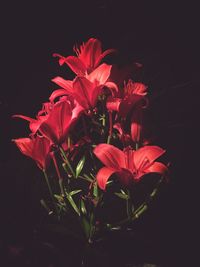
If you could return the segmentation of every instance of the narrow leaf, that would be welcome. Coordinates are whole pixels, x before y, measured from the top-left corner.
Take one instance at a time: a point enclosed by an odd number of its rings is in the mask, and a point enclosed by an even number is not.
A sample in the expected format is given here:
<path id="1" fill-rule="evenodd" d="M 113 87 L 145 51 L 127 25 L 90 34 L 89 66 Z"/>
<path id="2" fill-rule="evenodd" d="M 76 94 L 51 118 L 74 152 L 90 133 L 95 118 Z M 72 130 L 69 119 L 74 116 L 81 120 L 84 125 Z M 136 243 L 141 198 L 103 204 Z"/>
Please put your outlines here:
<path id="1" fill-rule="evenodd" d="M 76 179 L 78 177 L 82 170 L 84 166 L 86 158 L 85 157 L 84 155 L 82 158 L 78 163 L 76 169 Z"/>
<path id="2" fill-rule="evenodd" d="M 82 214 L 86 215 L 87 213 L 87 211 L 83 200 L 81 198 L 80 207 Z"/>
<path id="3" fill-rule="evenodd" d="M 116 192 L 115 195 L 116 195 L 122 199 L 127 200 L 129 199 L 129 196 L 127 194 L 121 193 Z"/>
<path id="4" fill-rule="evenodd" d="M 98 197 L 98 189 L 97 182 L 95 182 L 93 186 L 93 193 L 94 197 Z"/>
<path id="5" fill-rule="evenodd" d="M 83 176 L 84 179 L 90 182 L 93 182 L 93 179 L 92 178 L 85 174 Z"/>
<path id="6" fill-rule="evenodd" d="M 80 212 L 78 208 L 71 195 L 69 194 L 67 194 L 67 198 L 73 208 L 80 217 Z"/>
<path id="7" fill-rule="evenodd" d="M 69 193 L 70 195 L 71 196 L 72 196 L 82 191 L 81 189 L 77 190 L 74 190 Z"/>
<path id="8" fill-rule="evenodd" d="M 82 224 L 84 229 L 85 235 L 86 233 L 86 238 L 89 238 L 90 234 L 90 225 L 87 219 L 83 216 L 82 219 Z"/>

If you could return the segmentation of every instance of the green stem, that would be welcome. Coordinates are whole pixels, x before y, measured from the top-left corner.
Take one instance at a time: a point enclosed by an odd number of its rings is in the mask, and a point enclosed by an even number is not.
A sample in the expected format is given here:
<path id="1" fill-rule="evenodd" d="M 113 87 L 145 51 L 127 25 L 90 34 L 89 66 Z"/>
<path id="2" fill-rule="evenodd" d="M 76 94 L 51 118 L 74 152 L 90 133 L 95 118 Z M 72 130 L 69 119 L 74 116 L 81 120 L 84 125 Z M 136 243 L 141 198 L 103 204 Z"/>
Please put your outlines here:
<path id="1" fill-rule="evenodd" d="M 110 144 L 111 136 L 112 135 L 108 135 L 107 142 L 107 144 Z"/>
<path id="2" fill-rule="evenodd" d="M 59 184 L 62 196 L 65 197 L 65 192 L 63 183 L 63 179 L 59 179 Z"/>
<path id="3" fill-rule="evenodd" d="M 51 197 L 54 199 L 53 193 L 51 188 L 47 174 L 45 170 L 43 170 L 44 175 L 46 183 L 47 183 L 48 189 Z"/>
<path id="4" fill-rule="evenodd" d="M 43 170 L 44 175 L 46 183 L 47 183 L 47 185 L 51 198 L 57 214 L 57 215 L 59 219 L 59 214 L 57 206 L 55 200 L 51 187 L 49 181 L 47 174 L 45 170 Z"/>
<path id="5" fill-rule="evenodd" d="M 135 211 L 131 217 L 127 218 L 116 223 L 115 223 L 108 228 L 111 228 L 117 226 L 123 226 L 125 224 L 135 220 L 136 219 L 138 219 L 147 209 L 150 203 L 156 195 L 158 191 L 160 185 L 164 179 L 164 176 L 162 176 L 160 180 L 158 182 L 155 188 L 150 195 L 148 199 L 141 204 Z"/>
<path id="6" fill-rule="evenodd" d="M 136 143 L 135 145 L 135 149 L 138 150 L 139 148 L 139 143 Z"/>
<path id="7" fill-rule="evenodd" d="M 110 142 L 112 135 L 113 122 L 112 121 L 112 114 L 113 113 L 109 112 L 109 134 L 107 140 L 107 144 L 110 144 Z"/>
<path id="8" fill-rule="evenodd" d="M 66 155 L 62 147 L 60 147 L 60 150 L 63 157 L 69 169 L 70 170 L 73 177 L 74 178 L 76 178 L 76 176 L 68 159 L 66 156 Z"/>

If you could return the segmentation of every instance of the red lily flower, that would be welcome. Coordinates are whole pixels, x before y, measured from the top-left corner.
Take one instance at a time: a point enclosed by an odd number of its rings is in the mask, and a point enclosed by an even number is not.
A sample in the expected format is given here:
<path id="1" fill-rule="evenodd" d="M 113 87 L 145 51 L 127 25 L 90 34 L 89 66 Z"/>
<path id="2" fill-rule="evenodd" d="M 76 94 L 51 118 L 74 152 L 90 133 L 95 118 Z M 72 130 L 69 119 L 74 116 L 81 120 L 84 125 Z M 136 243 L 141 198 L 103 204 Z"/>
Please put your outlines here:
<path id="1" fill-rule="evenodd" d="M 37 165 L 41 170 L 45 170 L 48 168 L 50 161 L 50 148 L 51 150 L 50 142 L 47 138 L 37 135 L 36 136 L 36 137 L 29 138 L 25 138 L 13 139 L 13 140 L 21 152 L 25 155 L 30 157 L 34 160 L 35 160 Z"/>
<path id="2" fill-rule="evenodd" d="M 140 83 L 135 83 L 130 80 L 129 80 L 127 84 L 124 86 L 122 96 L 121 98 L 116 98 L 112 97 L 108 98 L 107 105 L 108 110 L 113 111 L 117 111 L 119 115 L 123 118 L 126 118 L 127 114 L 132 111 L 131 120 L 131 136 L 133 141 L 135 142 L 139 142 L 141 138 L 142 125 L 143 109 L 147 107 L 148 102 L 145 96 L 147 94 L 146 90 L 147 88 L 144 84 Z"/>
<path id="3" fill-rule="evenodd" d="M 98 39 L 92 38 L 90 38 L 87 42 L 82 44 L 80 48 L 74 47 L 74 50 L 77 55 L 77 57 L 73 56 L 64 57 L 58 54 L 53 54 L 53 56 L 58 57 L 59 57 L 59 64 L 62 65 L 65 63 L 72 69 L 72 71 L 78 75 L 84 75 L 93 71 L 100 63 L 103 58 L 107 55 L 115 51 L 114 49 L 109 49 L 105 51 L 102 53 L 101 43 Z"/>
<path id="4" fill-rule="evenodd" d="M 73 81 L 66 80 L 60 77 L 57 77 L 52 80 L 54 82 L 58 85 L 64 89 L 59 89 L 54 91 L 50 97 L 50 101 L 54 101 L 55 98 L 64 95 L 69 95 L 73 96 L 84 109 L 86 109 L 93 108 L 96 104 L 97 99 L 100 94 L 101 94 L 103 87 L 107 87 L 112 91 L 110 92 L 118 90 L 117 86 L 113 83 L 111 82 L 107 82 L 108 79 L 110 74 L 111 68 L 113 66 L 105 64 L 101 64 L 101 65 L 88 75 L 84 76 L 80 76 L 76 77 Z"/>
<path id="5" fill-rule="evenodd" d="M 144 84 L 136 82 L 129 80 L 127 84 L 126 83 L 123 89 L 122 96 L 120 97 L 110 97 L 107 102 L 107 109 L 111 111 L 117 111 L 121 117 L 126 117 L 127 115 L 132 109 L 139 101 L 144 100 L 146 101 L 145 95 L 147 94 L 146 90 L 147 88 Z"/>
<path id="6" fill-rule="evenodd" d="M 94 153 L 97 157 L 105 166 L 100 169 L 96 176 L 99 187 L 103 190 L 105 190 L 106 184 L 109 178 L 112 174 L 116 174 L 120 180 L 123 185 L 129 185 L 131 181 L 137 181 L 141 179 L 145 175 L 149 173 L 156 173 L 163 174 L 167 171 L 167 167 L 162 163 L 154 161 L 166 151 L 157 146 L 146 146 L 139 149 L 135 151 L 128 147 L 123 151 L 112 145 L 106 144 L 98 144 L 94 150 Z"/>
<path id="7" fill-rule="evenodd" d="M 64 99 L 59 101 L 54 104 L 51 112 L 45 121 L 41 123 L 39 129 L 38 129 L 40 133 L 51 141 L 51 143 L 58 145 L 62 143 L 66 138 L 69 132 L 79 117 L 81 112 L 83 111 L 83 108 L 79 105 L 77 104 L 76 106 L 72 107 L 72 106 L 69 102 Z"/>

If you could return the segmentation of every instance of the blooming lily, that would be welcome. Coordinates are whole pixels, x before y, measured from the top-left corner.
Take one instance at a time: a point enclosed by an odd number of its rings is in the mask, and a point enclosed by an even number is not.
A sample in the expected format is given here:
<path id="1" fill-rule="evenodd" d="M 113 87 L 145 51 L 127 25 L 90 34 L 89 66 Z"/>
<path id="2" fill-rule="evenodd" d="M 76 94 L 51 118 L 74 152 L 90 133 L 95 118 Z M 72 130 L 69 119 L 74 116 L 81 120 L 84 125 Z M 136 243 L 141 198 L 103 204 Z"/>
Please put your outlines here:
<path id="1" fill-rule="evenodd" d="M 120 116 L 120 117 L 125 118 L 127 118 L 126 117 L 130 111 L 132 111 L 131 122 L 131 136 L 133 141 L 135 142 L 139 142 L 141 138 L 143 110 L 147 105 L 147 100 L 145 97 L 147 93 L 146 91 L 147 87 L 144 84 L 136 82 L 132 82 L 130 79 L 127 84 L 125 84 L 123 89 L 122 96 L 120 97 L 109 97 L 107 103 L 107 109 L 110 111 L 117 111 Z"/>
<path id="2" fill-rule="evenodd" d="M 121 117 L 126 117 L 127 115 L 138 102 L 142 100 L 146 100 L 145 97 L 146 93 L 147 94 L 146 90 L 147 88 L 144 84 L 136 82 L 134 82 L 131 80 L 129 80 L 127 84 L 125 84 L 122 92 L 120 97 L 110 97 L 107 102 L 107 109 L 111 111 L 117 111 Z"/>
<path id="3" fill-rule="evenodd" d="M 107 87 L 112 91 L 110 92 L 116 91 L 118 90 L 117 86 L 112 82 L 107 82 L 108 79 L 110 74 L 111 68 L 113 66 L 105 64 L 101 64 L 101 65 L 88 75 L 82 76 L 78 76 L 72 81 L 66 80 L 61 77 L 57 77 L 52 80 L 54 82 L 58 85 L 64 89 L 59 89 L 54 91 L 50 97 L 50 101 L 53 101 L 56 97 L 64 95 L 69 95 L 73 96 L 84 109 L 86 109 L 93 108 L 96 104 L 97 99 L 98 97 L 102 92 L 103 87 Z"/>
<path id="4" fill-rule="evenodd" d="M 23 138 L 13 139 L 13 140 L 21 152 L 25 155 L 32 158 L 32 159 L 36 161 L 37 166 L 42 170 L 46 170 L 48 168 L 50 161 L 50 148 L 51 150 L 50 142 L 47 138 L 37 135 L 34 138 L 33 136 L 30 138 Z"/>
<path id="5" fill-rule="evenodd" d="M 69 132 L 79 117 L 81 112 L 84 109 L 79 105 L 77 104 L 76 106 L 72 107 L 72 105 L 66 100 L 64 99 L 59 101 L 54 104 L 51 112 L 46 120 L 41 123 L 39 128 L 38 131 L 44 136 L 50 140 L 52 144 L 60 145 L 66 138 Z"/>
<path id="6" fill-rule="evenodd" d="M 102 54 L 102 50 L 101 43 L 98 39 L 92 38 L 90 38 L 87 42 L 82 44 L 78 49 L 77 46 L 74 46 L 74 50 L 77 56 L 78 57 L 72 56 L 64 57 L 58 54 L 53 54 L 53 56 L 58 57 L 59 57 L 59 64 L 62 65 L 65 63 L 72 69 L 72 71 L 78 75 L 85 75 L 87 72 L 88 74 L 91 72 L 98 66 L 103 58 L 107 55 L 115 51 L 114 49 L 109 49 L 105 51 Z"/>
<path id="7" fill-rule="evenodd" d="M 167 167 L 163 163 L 154 161 L 166 152 L 158 146 L 145 146 L 135 151 L 128 147 L 123 151 L 112 145 L 106 144 L 100 144 L 95 147 L 94 152 L 96 156 L 105 166 L 100 169 L 96 176 L 99 187 L 104 191 L 106 187 L 106 183 L 112 174 L 116 174 L 122 184 L 129 185 L 131 181 L 138 181 L 145 175 L 149 173 L 156 173 L 163 174 L 167 172 Z"/>

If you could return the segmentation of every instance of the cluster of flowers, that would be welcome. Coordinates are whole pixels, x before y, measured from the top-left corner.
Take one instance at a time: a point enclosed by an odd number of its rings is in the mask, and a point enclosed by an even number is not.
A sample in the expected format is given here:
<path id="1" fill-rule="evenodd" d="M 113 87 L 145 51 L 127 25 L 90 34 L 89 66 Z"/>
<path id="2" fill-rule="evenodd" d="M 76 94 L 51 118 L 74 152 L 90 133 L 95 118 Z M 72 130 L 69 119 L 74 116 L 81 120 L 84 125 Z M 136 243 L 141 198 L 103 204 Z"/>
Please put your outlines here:
<path id="1" fill-rule="evenodd" d="M 69 56 L 65 57 L 58 54 L 53 55 L 59 59 L 59 65 L 67 64 L 76 75 L 73 80 L 67 80 L 61 77 L 55 77 L 52 81 L 60 87 L 49 96 L 49 101 L 43 104 L 42 108 L 37 114 L 36 119 L 21 115 L 13 115 L 28 121 L 31 133 L 28 137 L 13 140 L 22 153 L 32 158 L 44 173 L 52 200 L 52 208 L 58 216 L 63 213 L 74 212 L 81 221 L 87 237 L 90 241 L 99 223 L 95 211 L 103 202 L 103 196 L 111 185 L 117 182 L 120 191 L 114 193 L 119 197 L 126 200 L 130 207 L 127 215 L 130 220 L 136 217 L 144 206 L 134 210 L 131 201 L 129 189 L 137 184 L 146 174 L 157 173 L 162 177 L 166 176 L 168 169 L 166 165 L 156 160 L 166 152 L 158 146 L 148 144 L 143 138 L 143 112 L 148 105 L 147 92 L 147 86 L 142 83 L 130 80 L 118 82 L 120 74 L 111 75 L 112 66 L 101 62 L 108 54 L 115 53 L 114 48 L 102 52 L 101 41 L 91 37 L 86 43 L 82 44 L 80 48 L 74 47 L 76 56 Z M 48 173 L 52 171 L 54 165 L 60 190 L 55 193 L 48 178 Z M 87 184 L 82 186 L 83 181 Z"/>

